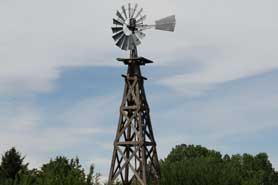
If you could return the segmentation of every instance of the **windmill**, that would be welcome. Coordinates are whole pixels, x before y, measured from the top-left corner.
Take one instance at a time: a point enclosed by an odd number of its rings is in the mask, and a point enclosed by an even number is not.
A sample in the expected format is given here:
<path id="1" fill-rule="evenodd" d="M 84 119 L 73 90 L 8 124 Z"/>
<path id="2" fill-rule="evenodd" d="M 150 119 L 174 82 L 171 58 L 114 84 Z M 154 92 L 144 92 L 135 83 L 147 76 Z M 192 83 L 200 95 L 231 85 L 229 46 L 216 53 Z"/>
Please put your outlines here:
<path id="1" fill-rule="evenodd" d="M 142 40 L 146 35 L 143 31 L 153 28 L 157 30 L 169 31 L 174 32 L 176 21 L 174 15 L 155 21 L 155 23 L 151 25 L 143 24 L 147 17 L 147 16 L 143 14 L 143 8 L 139 8 L 136 3 L 134 7 L 129 3 L 127 7 L 123 6 L 116 13 L 116 18 L 113 19 L 112 36 L 117 46 L 123 50 L 130 51 L 130 55 L 129 58 L 118 58 L 117 60 L 122 62 L 128 66 L 127 74 L 123 76 L 125 80 L 125 85 L 123 97 L 120 109 L 120 113 L 118 125 L 114 142 L 114 146 L 108 182 L 108 185 L 112 185 L 115 181 L 120 180 L 123 185 L 132 185 L 130 184 L 147 185 L 152 184 L 157 185 L 159 184 L 160 172 L 155 140 L 150 117 L 150 112 L 144 89 L 144 81 L 146 78 L 141 75 L 140 66 L 153 62 L 143 57 L 138 57 L 137 46 L 140 45 Z"/>

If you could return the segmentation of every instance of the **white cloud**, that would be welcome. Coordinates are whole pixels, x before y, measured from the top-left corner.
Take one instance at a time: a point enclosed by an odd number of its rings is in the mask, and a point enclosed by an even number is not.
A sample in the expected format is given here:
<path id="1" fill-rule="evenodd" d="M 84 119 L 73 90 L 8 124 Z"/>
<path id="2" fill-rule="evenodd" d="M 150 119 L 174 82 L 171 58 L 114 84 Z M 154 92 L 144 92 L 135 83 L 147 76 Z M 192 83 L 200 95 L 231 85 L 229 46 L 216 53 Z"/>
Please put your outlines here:
<path id="1" fill-rule="evenodd" d="M 185 133 L 183 134 L 195 139 L 201 137 L 196 141 L 204 140 L 204 137 L 210 138 L 214 143 L 228 137 L 239 136 L 256 134 L 265 129 L 277 128 L 278 126 L 276 121 L 278 118 L 274 112 L 278 107 L 278 106 L 272 102 L 278 102 L 278 98 L 275 96 L 267 95 L 263 96 L 258 89 L 258 93 L 254 93 L 247 91 L 241 91 L 232 95 L 230 94 L 216 98 L 210 98 L 209 100 L 197 101 L 193 101 L 194 104 L 187 102 L 185 104 L 181 104 L 172 110 L 168 110 L 162 113 L 161 117 L 158 121 L 161 119 L 165 121 L 171 120 L 173 130 L 178 128 L 180 129 L 184 128 Z M 202 132 L 206 135 L 201 136 Z"/>
<path id="2" fill-rule="evenodd" d="M 40 110 L 40 107 L 33 102 L 31 98 L 27 100 L 31 102 L 19 101 L 13 101 L 5 103 L 5 106 L 0 106 L 0 139 L 1 143 L 0 148 L 0 153 L 2 153 L 13 146 L 15 146 L 22 154 L 27 156 L 26 161 L 30 162 L 30 167 L 39 167 L 46 162 L 51 158 L 61 154 L 59 152 L 70 149 L 72 151 L 70 154 L 82 155 L 88 156 L 80 151 L 74 152 L 76 148 L 82 147 L 82 143 L 86 143 L 91 140 L 94 145 L 100 145 L 104 144 L 95 137 L 98 136 L 113 135 L 115 131 L 110 125 L 116 126 L 116 123 L 113 123 L 114 117 L 108 116 L 110 117 L 104 116 L 113 114 L 112 111 L 117 112 L 115 106 L 119 99 L 112 96 L 113 97 L 99 97 L 83 99 L 69 107 L 64 108 L 57 110 L 55 114 L 49 114 L 45 111 Z M 66 155 L 69 153 L 64 153 L 61 155 Z M 107 105 L 111 108 L 106 109 Z M 112 147 L 112 140 L 110 144 Z M 101 161 L 96 161 L 97 163 Z"/>
<path id="3" fill-rule="evenodd" d="M 277 44 L 278 40 L 277 34 L 278 24 L 276 20 L 278 15 L 274 8 L 277 2 L 269 0 L 265 1 L 241 1 L 237 0 L 233 1 L 224 1 L 215 0 L 211 1 L 187 1 L 182 13 L 178 8 L 178 24 L 177 33 L 181 41 L 173 42 L 172 45 L 176 45 L 177 51 L 173 54 L 178 57 L 180 62 L 187 63 L 182 58 L 190 57 L 198 62 L 199 68 L 189 73 L 174 75 L 161 80 L 159 82 L 175 89 L 180 93 L 191 96 L 201 94 L 205 91 L 219 84 L 264 73 L 278 68 L 278 55 L 276 51 L 278 48 Z M 184 56 L 181 51 L 184 51 Z"/>
<path id="4" fill-rule="evenodd" d="M 73 0 L 52 0 L 44 1 L 28 0 L 24 1 L 14 0 L 9 1 L 0 1 L 0 20 L 1 24 L 0 35 L 0 94 L 6 94 L 28 92 L 47 92 L 55 89 L 55 81 L 60 75 L 59 67 L 66 66 L 109 65 L 116 65 L 115 58 L 127 55 L 127 52 L 122 52 L 114 46 L 111 30 L 110 29 L 115 12 L 122 4 L 126 4 L 126 1 L 109 1 L 83 0 L 79 1 Z M 155 9 L 155 12 L 162 12 L 168 9 L 173 3 L 166 0 L 162 2 L 159 10 Z M 142 5 L 148 7 L 149 12 L 158 6 L 153 2 L 141 1 Z"/>
<path id="5" fill-rule="evenodd" d="M 177 60 L 181 63 L 188 63 L 182 59 L 189 58 L 198 61 L 199 69 L 190 73 L 175 75 L 163 79 L 159 82 L 165 84 L 183 93 L 192 95 L 201 93 L 217 84 L 258 74 L 277 68 L 277 47 L 278 38 L 276 34 L 278 26 L 277 20 L 278 14 L 275 9 L 277 2 L 272 0 L 260 1 L 261 0 L 231 1 L 216 0 L 180 1 L 159 0 L 151 1 L 132 1 L 132 3 L 138 2 L 148 16 L 147 24 L 157 19 L 175 13 L 177 17 L 177 28 L 175 33 L 171 33 L 159 31 L 149 31 L 138 53 L 157 61 L 156 65 L 177 65 Z M 97 1 L 93 0 L 69 1 L 62 0 L 56 1 L 52 0 L 41 2 L 33 0 L 21 1 L 13 0 L 1 2 L 0 11 L 0 19 L 2 27 L 0 31 L 0 59 L 1 63 L 0 74 L 0 92 L 5 94 L 29 91 L 34 92 L 39 91 L 46 92 L 55 89 L 55 81 L 60 75 L 59 70 L 61 66 L 116 65 L 113 58 L 128 55 L 114 46 L 110 31 L 111 19 L 115 14 L 115 10 L 127 2 L 123 0 L 119 1 Z M 161 40 L 166 44 L 161 45 Z"/>
<path id="6" fill-rule="evenodd" d="M 107 115 L 111 116 L 116 114 L 117 115 L 119 107 L 120 101 L 120 97 L 116 97 L 114 94 L 110 96 L 98 96 L 86 98 L 81 99 L 76 103 L 70 107 L 67 107 L 58 117 L 63 123 L 67 123 L 68 126 L 75 127 L 79 129 L 92 127 L 97 127 L 98 129 L 93 131 L 94 132 L 96 131 L 106 133 L 111 133 L 112 129 L 107 126 L 113 125 L 112 121 L 111 119 L 111 124 L 104 123 L 107 121 Z M 93 130 L 85 130 L 83 131 L 89 133 Z"/>
<path id="7" fill-rule="evenodd" d="M 110 157 L 109 159 L 102 157 L 97 157 L 92 160 L 93 162 L 94 160 L 94 164 L 98 166 L 109 166 L 111 162 L 111 161 Z"/>

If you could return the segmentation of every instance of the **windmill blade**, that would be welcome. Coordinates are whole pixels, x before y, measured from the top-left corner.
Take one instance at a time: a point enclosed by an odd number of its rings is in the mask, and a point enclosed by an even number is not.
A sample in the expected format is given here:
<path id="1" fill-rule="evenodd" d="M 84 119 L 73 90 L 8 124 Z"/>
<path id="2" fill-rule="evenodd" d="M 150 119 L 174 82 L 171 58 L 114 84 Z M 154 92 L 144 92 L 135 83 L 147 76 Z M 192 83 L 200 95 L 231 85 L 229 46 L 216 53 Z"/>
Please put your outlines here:
<path id="1" fill-rule="evenodd" d="M 133 18 L 136 11 L 138 7 L 138 4 L 136 4 L 132 12 L 131 18 Z"/>
<path id="2" fill-rule="evenodd" d="M 155 29 L 160 30 L 167 31 L 171 31 L 172 33 L 175 29 L 176 22 L 175 15 L 171 15 L 173 16 L 169 16 L 159 20 L 155 21 Z"/>
<path id="3" fill-rule="evenodd" d="M 143 11 L 143 8 L 141 8 L 134 18 L 136 19 L 140 16 Z"/>
<path id="4" fill-rule="evenodd" d="M 136 30 L 135 35 L 141 39 L 143 39 L 146 35 L 146 34 L 140 31 L 137 31 Z"/>
<path id="5" fill-rule="evenodd" d="M 113 27 L 111 28 L 113 33 L 116 33 L 123 30 L 123 27 Z"/>
<path id="6" fill-rule="evenodd" d="M 125 35 L 123 33 L 122 35 L 116 44 L 118 47 L 122 48 L 122 45 L 125 38 Z"/>
<path id="7" fill-rule="evenodd" d="M 129 36 L 129 37 L 128 41 L 129 39 L 128 44 L 128 49 L 130 50 L 135 49 L 136 46 L 133 40 L 133 37 L 131 36 Z"/>
<path id="8" fill-rule="evenodd" d="M 116 15 L 124 22 L 125 22 L 125 20 L 121 13 L 118 11 L 117 11 Z"/>
<path id="9" fill-rule="evenodd" d="M 132 34 L 131 36 L 134 44 L 137 46 L 141 44 L 141 42 L 135 34 Z"/>
<path id="10" fill-rule="evenodd" d="M 125 32 L 121 31 L 119 32 L 113 36 L 113 39 L 116 41 L 121 38 L 122 35 L 124 35 L 124 33 Z"/>
<path id="11" fill-rule="evenodd" d="M 129 41 L 129 36 L 125 36 L 125 38 L 123 42 L 122 47 L 123 50 L 127 50 L 128 49 Z"/>
<path id="12" fill-rule="evenodd" d="M 133 37 L 135 41 L 136 46 L 140 45 L 141 43 L 141 42 L 136 35 L 133 35 Z"/>
<path id="13" fill-rule="evenodd" d="M 143 16 L 135 22 L 138 24 L 143 23 L 143 21 L 148 17 L 145 15 Z"/>
<path id="14" fill-rule="evenodd" d="M 127 15 L 126 10 L 124 6 L 122 6 L 122 11 L 126 19 L 128 18 Z"/>
<path id="15" fill-rule="evenodd" d="M 123 26 L 123 23 L 118 20 L 114 19 L 113 20 L 113 24 L 119 25 Z"/>
<path id="16" fill-rule="evenodd" d="M 132 4 L 128 3 L 128 13 L 130 19 L 131 17 L 131 5 Z"/>

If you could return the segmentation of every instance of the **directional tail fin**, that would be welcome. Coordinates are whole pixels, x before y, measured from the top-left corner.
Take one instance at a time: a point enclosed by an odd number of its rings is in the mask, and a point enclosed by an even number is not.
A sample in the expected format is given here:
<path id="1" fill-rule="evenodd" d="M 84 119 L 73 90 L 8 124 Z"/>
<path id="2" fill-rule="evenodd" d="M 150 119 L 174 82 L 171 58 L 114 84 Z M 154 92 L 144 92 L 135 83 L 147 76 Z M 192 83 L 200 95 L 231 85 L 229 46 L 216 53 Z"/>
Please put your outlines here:
<path id="1" fill-rule="evenodd" d="M 176 23 L 175 15 L 171 15 L 173 16 L 169 16 L 159 20 L 155 21 L 155 29 L 160 30 L 167 31 L 171 31 L 172 33 L 175 29 Z"/>

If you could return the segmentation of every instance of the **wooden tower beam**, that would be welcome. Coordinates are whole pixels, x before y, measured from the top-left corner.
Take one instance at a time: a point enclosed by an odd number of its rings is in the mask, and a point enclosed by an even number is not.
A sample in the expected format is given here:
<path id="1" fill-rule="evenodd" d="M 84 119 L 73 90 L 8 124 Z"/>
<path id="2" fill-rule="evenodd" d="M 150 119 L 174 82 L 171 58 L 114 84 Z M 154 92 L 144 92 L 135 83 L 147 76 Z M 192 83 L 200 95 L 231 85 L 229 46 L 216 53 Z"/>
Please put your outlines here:
<path id="1" fill-rule="evenodd" d="M 144 89 L 144 81 L 146 78 L 141 75 L 140 66 L 153 62 L 142 57 L 137 57 L 137 51 L 132 51 L 129 59 L 117 59 L 128 66 L 127 74 L 123 76 L 125 81 L 125 85 L 123 97 L 120 109 L 120 113 L 116 135 L 114 142 L 114 147 L 109 177 L 108 181 L 108 185 L 111 185 L 118 180 L 124 185 L 129 185 L 133 184 L 142 185 L 159 185 L 160 172 L 155 140 L 150 117 L 150 112 Z"/>

